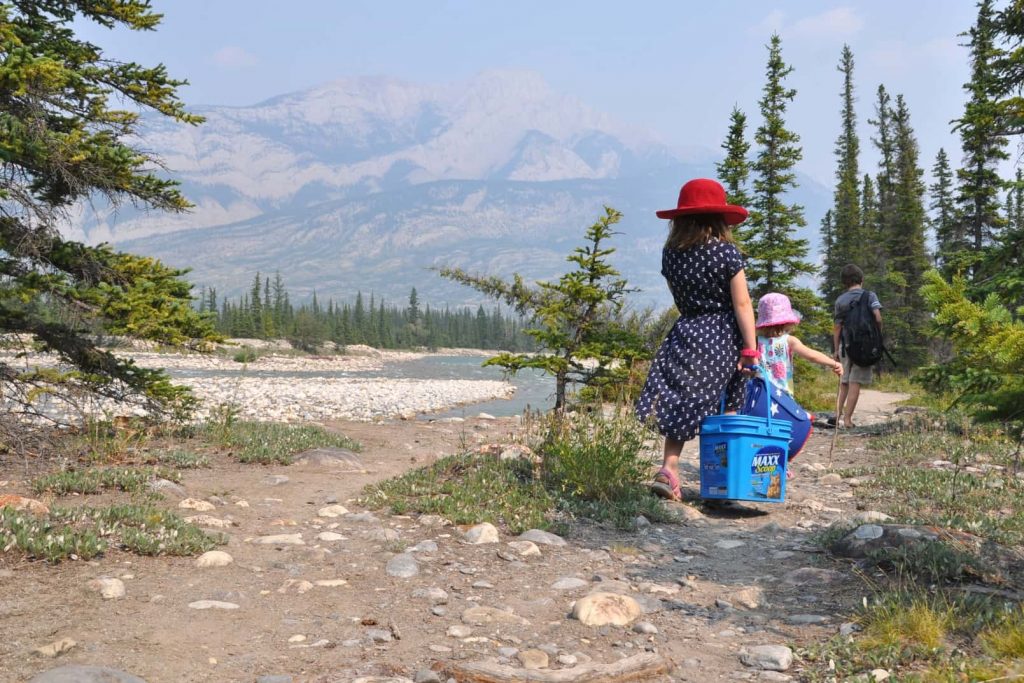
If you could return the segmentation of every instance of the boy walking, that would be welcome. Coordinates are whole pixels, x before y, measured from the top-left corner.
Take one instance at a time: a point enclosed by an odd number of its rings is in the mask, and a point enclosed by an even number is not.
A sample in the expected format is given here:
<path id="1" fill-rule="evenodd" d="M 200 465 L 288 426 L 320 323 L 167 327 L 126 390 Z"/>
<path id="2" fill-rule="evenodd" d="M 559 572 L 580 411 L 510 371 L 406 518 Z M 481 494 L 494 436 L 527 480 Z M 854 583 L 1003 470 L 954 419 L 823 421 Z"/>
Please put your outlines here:
<path id="1" fill-rule="evenodd" d="M 838 404 L 837 422 L 841 418 L 843 427 L 850 428 L 854 426 L 852 417 L 858 403 L 861 386 L 870 384 L 872 380 L 872 366 L 865 367 L 854 364 L 849 358 L 842 343 L 843 330 L 847 315 L 853 306 L 859 302 L 861 296 L 868 296 L 872 313 L 880 331 L 882 326 L 881 305 L 875 293 L 863 290 L 863 272 L 857 265 L 849 264 L 841 270 L 841 281 L 846 291 L 839 295 L 835 302 L 833 336 L 834 358 L 842 363 L 844 372 L 842 376 Z"/>

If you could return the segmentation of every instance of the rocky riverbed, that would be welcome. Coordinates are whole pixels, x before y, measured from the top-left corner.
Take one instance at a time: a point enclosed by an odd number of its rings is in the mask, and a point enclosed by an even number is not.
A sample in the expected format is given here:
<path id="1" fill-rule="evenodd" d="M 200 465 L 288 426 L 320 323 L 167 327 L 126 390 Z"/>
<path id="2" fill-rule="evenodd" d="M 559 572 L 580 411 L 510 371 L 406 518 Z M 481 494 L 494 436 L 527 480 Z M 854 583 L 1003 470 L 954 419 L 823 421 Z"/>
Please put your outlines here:
<path id="1" fill-rule="evenodd" d="M 140 367 L 166 369 L 176 384 L 189 386 L 202 403 L 195 416 L 200 421 L 227 406 L 240 417 L 248 420 L 288 422 L 338 420 L 370 421 L 393 418 L 408 418 L 464 405 L 511 398 L 515 392 L 515 385 L 504 381 L 473 379 L 419 379 L 402 377 L 402 364 L 423 358 L 429 354 L 417 352 L 379 351 L 362 346 L 355 354 L 323 356 L 267 355 L 242 364 L 222 354 L 165 354 L 142 351 L 118 352 L 119 356 L 133 359 Z M 143 410 L 100 401 L 81 406 L 83 411 L 73 410 L 66 401 L 50 398 L 43 408 L 48 414 L 71 420 L 80 413 L 110 415 L 143 415 Z M 22 368 L 58 366 L 56 357 L 41 354 L 13 355 L 0 355 L 0 361 Z"/>

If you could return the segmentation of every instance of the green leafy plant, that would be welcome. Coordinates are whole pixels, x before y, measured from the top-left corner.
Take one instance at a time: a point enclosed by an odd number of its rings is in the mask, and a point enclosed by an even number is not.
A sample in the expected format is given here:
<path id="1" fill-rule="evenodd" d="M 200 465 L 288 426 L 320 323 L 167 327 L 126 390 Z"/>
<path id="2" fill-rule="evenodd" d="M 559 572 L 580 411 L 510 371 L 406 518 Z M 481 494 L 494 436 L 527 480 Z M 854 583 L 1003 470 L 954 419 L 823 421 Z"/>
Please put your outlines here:
<path id="1" fill-rule="evenodd" d="M 503 353 L 487 360 L 484 364 L 502 367 L 513 374 L 525 368 L 539 369 L 555 377 L 555 409 L 560 411 L 566 406 L 567 386 L 573 382 L 591 386 L 622 381 L 632 361 L 643 358 L 647 355 L 641 339 L 617 318 L 631 289 L 607 259 L 616 250 L 603 246 L 613 235 L 612 226 L 621 220 L 621 212 L 605 206 L 605 214 L 586 231 L 586 245 L 577 248 L 566 259 L 577 267 L 554 282 L 539 282 L 534 286 L 527 285 L 518 274 L 509 282 L 493 276 L 472 275 L 458 268 L 441 268 L 441 276 L 472 287 L 507 304 L 537 325 L 524 331 L 535 340 L 541 352 L 534 354 Z"/>
<path id="2" fill-rule="evenodd" d="M 520 459 L 503 461 L 493 456 L 463 454 L 444 457 L 430 465 L 366 488 L 361 502 L 373 508 L 387 507 L 397 514 L 412 512 L 440 515 L 457 524 L 473 524 L 485 521 L 505 526 L 513 534 L 532 528 L 546 529 L 552 525 L 551 514 L 556 508 L 556 500 L 533 475 L 532 463 Z"/>
<path id="3" fill-rule="evenodd" d="M 240 462 L 266 464 L 276 463 L 289 464 L 294 454 L 310 449 L 324 447 L 336 447 L 357 451 L 361 448 L 358 443 L 341 434 L 332 433 L 318 426 L 306 425 L 293 425 L 240 421 L 232 419 L 210 423 L 205 426 L 207 437 L 220 445 L 237 449 L 235 455 Z"/>
<path id="4" fill-rule="evenodd" d="M 181 477 L 178 472 L 164 468 L 105 468 L 65 471 L 43 476 L 33 481 L 31 487 L 37 493 L 52 493 L 56 495 L 66 495 L 70 493 L 95 494 L 112 489 L 133 493 L 144 491 L 148 482 L 158 478 L 179 482 Z"/>

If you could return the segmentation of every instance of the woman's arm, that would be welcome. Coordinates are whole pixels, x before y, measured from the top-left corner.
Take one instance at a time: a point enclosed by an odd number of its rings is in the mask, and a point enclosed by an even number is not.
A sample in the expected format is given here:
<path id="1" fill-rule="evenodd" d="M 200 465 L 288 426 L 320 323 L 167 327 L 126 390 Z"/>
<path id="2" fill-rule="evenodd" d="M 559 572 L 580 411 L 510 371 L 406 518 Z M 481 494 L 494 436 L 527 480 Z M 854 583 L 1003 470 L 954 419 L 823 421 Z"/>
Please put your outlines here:
<path id="1" fill-rule="evenodd" d="M 838 361 L 833 359 L 822 353 L 808 347 L 795 337 L 791 335 L 788 338 L 790 351 L 794 354 L 804 359 L 832 369 L 837 374 L 842 374 L 842 364 Z"/>
<path id="2" fill-rule="evenodd" d="M 755 319 L 744 270 L 740 269 L 733 277 L 730 282 L 731 297 L 735 314 L 741 335 L 744 349 L 757 349 L 755 326 Z M 740 364 L 746 366 L 756 365 L 756 358 L 746 357 L 741 357 Z"/>

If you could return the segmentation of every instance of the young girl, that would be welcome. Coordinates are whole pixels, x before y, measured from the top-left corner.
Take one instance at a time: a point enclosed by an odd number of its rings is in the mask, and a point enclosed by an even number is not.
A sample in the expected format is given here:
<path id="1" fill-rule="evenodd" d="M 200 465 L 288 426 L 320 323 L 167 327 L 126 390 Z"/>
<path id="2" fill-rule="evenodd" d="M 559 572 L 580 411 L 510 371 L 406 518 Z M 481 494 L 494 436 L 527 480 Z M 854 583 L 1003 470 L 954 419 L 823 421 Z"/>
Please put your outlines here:
<path id="1" fill-rule="evenodd" d="M 758 349 L 772 384 L 793 396 L 793 355 L 832 369 L 834 373 L 841 376 L 843 372 L 842 364 L 830 357 L 808 347 L 790 333 L 799 323 L 801 318 L 792 308 L 789 298 L 781 293 L 768 293 L 759 300 L 756 325 Z"/>
<path id="2" fill-rule="evenodd" d="M 639 419 L 653 423 L 665 438 L 663 464 L 656 476 L 651 490 L 663 497 L 680 500 L 680 485 L 677 468 L 683 444 L 696 436 L 703 418 L 719 412 L 721 396 L 725 390 L 727 411 L 737 411 L 742 400 L 743 376 L 740 371 L 757 363 L 754 316 L 745 275 L 743 259 L 732 238 L 731 227 L 744 221 L 749 213 L 743 207 L 727 204 L 724 188 L 714 180 L 695 179 L 682 186 L 676 208 L 657 212 L 657 217 L 671 219 L 671 229 L 662 254 L 662 269 L 680 316 L 652 361 L 647 381 L 635 407 Z"/>

